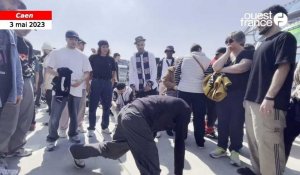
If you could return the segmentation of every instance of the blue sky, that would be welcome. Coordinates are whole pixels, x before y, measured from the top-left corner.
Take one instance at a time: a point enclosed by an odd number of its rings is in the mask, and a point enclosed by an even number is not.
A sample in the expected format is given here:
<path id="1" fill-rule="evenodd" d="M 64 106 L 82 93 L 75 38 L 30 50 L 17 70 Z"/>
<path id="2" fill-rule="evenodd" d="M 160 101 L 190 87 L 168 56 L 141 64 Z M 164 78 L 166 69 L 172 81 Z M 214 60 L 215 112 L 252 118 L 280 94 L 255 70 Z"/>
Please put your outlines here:
<path id="1" fill-rule="evenodd" d="M 30 10 L 53 10 L 53 29 L 48 31 L 35 31 L 30 33 L 27 38 L 33 43 L 35 49 L 40 49 L 43 42 L 47 41 L 57 48 L 65 46 L 65 40 L 64 35 L 67 30 L 71 29 L 77 31 L 81 37 L 87 42 L 85 54 L 90 55 L 90 48 L 97 48 L 97 42 L 102 39 L 108 40 L 112 53 L 119 52 L 123 59 L 129 59 L 136 50 L 134 43 L 134 37 L 141 35 L 146 38 L 146 50 L 152 52 L 155 56 L 160 58 L 164 56 L 164 50 L 167 45 L 173 45 L 176 51 L 175 56 L 181 56 L 185 55 L 189 52 L 190 46 L 194 43 L 198 43 L 203 47 L 203 51 L 211 58 L 218 47 L 224 46 L 224 41 L 227 35 L 231 32 L 243 29 L 240 24 L 240 20 L 246 12 L 251 13 L 258 12 L 274 4 L 287 4 L 290 0 L 210 0 L 205 1 L 201 0 L 24 0 Z"/>

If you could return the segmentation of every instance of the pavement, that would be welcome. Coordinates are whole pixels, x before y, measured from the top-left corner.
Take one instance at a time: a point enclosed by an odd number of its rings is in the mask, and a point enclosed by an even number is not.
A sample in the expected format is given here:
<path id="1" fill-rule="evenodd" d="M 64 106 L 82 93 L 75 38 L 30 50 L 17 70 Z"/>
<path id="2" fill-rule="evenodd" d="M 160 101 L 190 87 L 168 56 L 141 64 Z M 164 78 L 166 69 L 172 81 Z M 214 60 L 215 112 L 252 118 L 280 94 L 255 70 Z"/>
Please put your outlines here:
<path id="1" fill-rule="evenodd" d="M 49 117 L 46 111 L 45 104 L 37 110 L 36 122 L 37 120 L 36 130 L 28 133 L 27 138 L 28 142 L 25 147 L 28 148 L 33 149 L 33 154 L 31 156 L 22 158 L 8 158 L 9 168 L 14 169 L 18 169 L 20 175 L 138 175 L 139 173 L 131 153 L 129 152 L 117 160 L 112 160 L 101 157 L 90 158 L 86 160 L 86 167 L 82 169 L 75 168 L 68 149 L 71 144 L 67 138 L 61 139 L 58 140 L 57 148 L 52 152 L 45 151 L 46 143 L 46 138 L 49 128 L 41 123 L 49 121 Z M 216 175 L 235 175 L 237 168 L 231 165 L 227 156 L 219 159 L 212 159 L 208 154 L 216 148 L 216 140 L 208 139 L 206 138 L 205 148 L 201 149 L 196 146 L 193 135 L 193 128 L 190 123 L 188 137 L 186 141 L 186 147 L 184 175 Z M 173 174 L 174 167 L 173 163 L 174 157 L 174 139 L 163 132 L 161 138 L 155 139 L 158 147 L 160 161 L 161 175 Z M 298 137 L 294 144 L 287 166 L 285 173 L 285 175 L 300 175 L 300 137 Z M 87 137 L 87 133 L 80 134 L 82 141 L 86 143 L 95 143 L 99 141 L 107 140 L 111 140 L 111 135 L 101 134 L 100 127 L 100 122 L 97 122 L 96 138 L 91 139 Z M 246 138 L 245 139 L 243 144 L 244 146 L 241 152 L 241 159 L 243 162 L 243 166 L 250 166 L 250 155 Z M 114 126 L 114 120 L 112 117 L 111 120 L 110 129 L 112 130 Z M 101 110 L 99 107 L 97 114 L 98 117 L 101 116 Z M 86 117 L 84 124 L 85 128 L 87 128 L 88 122 Z"/>

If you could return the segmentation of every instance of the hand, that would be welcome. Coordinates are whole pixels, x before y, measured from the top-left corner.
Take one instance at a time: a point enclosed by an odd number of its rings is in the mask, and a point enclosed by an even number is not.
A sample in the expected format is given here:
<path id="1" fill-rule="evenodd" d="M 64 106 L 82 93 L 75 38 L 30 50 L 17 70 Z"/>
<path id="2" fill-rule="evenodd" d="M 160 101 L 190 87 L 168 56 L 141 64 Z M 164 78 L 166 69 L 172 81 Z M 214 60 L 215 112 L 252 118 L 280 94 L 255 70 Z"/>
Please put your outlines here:
<path id="1" fill-rule="evenodd" d="M 130 87 L 133 91 L 136 91 L 135 85 L 133 84 L 131 84 Z"/>
<path id="2" fill-rule="evenodd" d="M 144 91 L 147 92 L 151 90 L 151 87 L 148 85 L 147 85 L 144 87 Z"/>
<path id="3" fill-rule="evenodd" d="M 16 104 L 20 104 L 23 98 L 21 97 L 23 96 L 17 96 L 16 103 Z"/>
<path id="4" fill-rule="evenodd" d="M 226 50 L 225 54 L 229 54 L 228 55 L 232 52 L 232 46 L 228 45 L 226 49 Z"/>
<path id="5" fill-rule="evenodd" d="M 177 90 L 178 88 L 178 86 L 174 86 L 174 88 L 172 89 Z"/>
<path id="6" fill-rule="evenodd" d="M 260 112 L 262 112 L 264 114 L 269 114 L 273 112 L 274 108 L 274 101 L 272 100 L 268 100 L 264 99 L 260 107 Z"/>
<path id="7" fill-rule="evenodd" d="M 70 86 L 75 87 L 79 87 L 82 83 L 84 81 L 80 80 L 74 80 L 74 83 Z"/>

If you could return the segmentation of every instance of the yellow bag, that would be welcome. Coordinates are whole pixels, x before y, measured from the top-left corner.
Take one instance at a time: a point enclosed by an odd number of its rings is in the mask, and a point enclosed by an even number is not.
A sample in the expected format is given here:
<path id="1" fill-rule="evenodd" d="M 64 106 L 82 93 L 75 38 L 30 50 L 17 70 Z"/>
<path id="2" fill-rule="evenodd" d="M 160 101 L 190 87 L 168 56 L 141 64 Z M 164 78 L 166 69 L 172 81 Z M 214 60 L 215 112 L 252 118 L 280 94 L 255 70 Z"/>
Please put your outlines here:
<path id="1" fill-rule="evenodd" d="M 213 73 L 206 76 L 203 82 L 203 86 L 204 94 L 210 99 L 214 101 L 218 102 L 224 99 L 227 95 L 227 87 L 231 85 L 232 84 L 228 77 L 224 76 L 226 75 L 222 73 Z"/>

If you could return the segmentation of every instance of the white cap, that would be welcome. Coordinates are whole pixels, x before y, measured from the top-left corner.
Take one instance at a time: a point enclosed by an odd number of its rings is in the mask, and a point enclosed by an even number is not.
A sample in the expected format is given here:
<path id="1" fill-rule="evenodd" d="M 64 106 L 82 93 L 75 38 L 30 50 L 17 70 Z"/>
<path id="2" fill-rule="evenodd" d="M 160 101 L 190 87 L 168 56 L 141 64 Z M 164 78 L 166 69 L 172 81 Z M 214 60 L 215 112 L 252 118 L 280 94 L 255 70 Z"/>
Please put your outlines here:
<path id="1" fill-rule="evenodd" d="M 48 50 L 52 51 L 54 49 L 51 45 L 50 43 L 46 42 L 44 44 L 43 42 L 42 49 L 43 50 Z"/>

